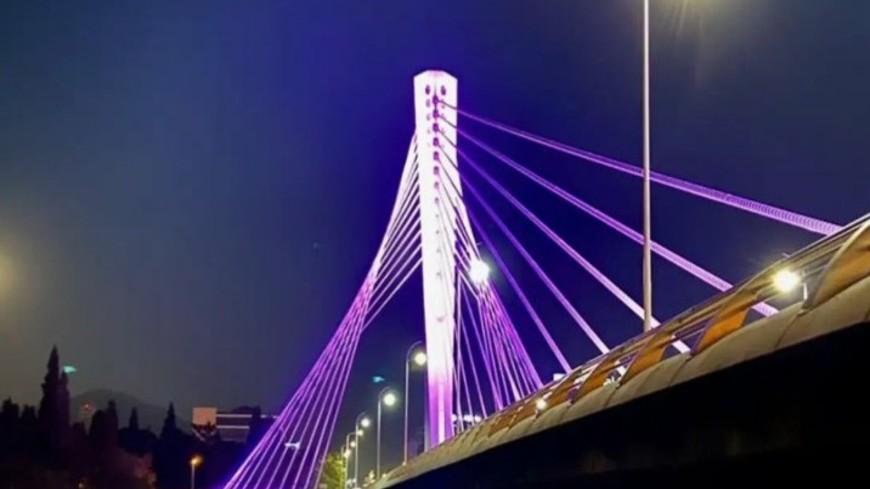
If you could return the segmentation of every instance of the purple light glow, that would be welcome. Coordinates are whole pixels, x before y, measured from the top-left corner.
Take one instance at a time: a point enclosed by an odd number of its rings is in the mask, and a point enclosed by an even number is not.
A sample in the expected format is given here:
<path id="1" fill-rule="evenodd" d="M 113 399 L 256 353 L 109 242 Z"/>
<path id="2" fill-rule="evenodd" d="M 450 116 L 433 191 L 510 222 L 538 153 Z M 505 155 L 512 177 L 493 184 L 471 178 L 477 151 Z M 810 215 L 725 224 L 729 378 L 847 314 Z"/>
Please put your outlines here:
<path id="1" fill-rule="evenodd" d="M 495 260 L 500 273 L 504 276 L 532 319 L 550 349 L 553 353 L 560 365 L 566 373 L 571 372 L 571 367 L 534 308 L 526 295 L 519 286 L 519 285 L 486 232 L 480 225 L 476 225 L 477 230 L 488 249 L 490 254 Z"/>
<path id="2" fill-rule="evenodd" d="M 276 449 L 282 454 L 272 471 L 268 482 L 265 487 L 274 487 L 274 481 L 279 472 L 282 465 L 286 465 L 279 486 L 283 488 L 291 472 L 295 467 L 297 476 L 306 470 L 304 463 L 310 452 L 316 459 L 318 453 L 314 441 L 330 405 L 330 395 L 336 391 L 336 384 L 341 374 L 341 367 L 346 360 L 348 349 L 359 340 L 358 319 L 365 307 L 365 297 L 368 293 L 368 283 L 361 290 L 360 298 L 350 314 L 348 314 L 342 328 L 348 331 L 343 342 L 339 346 L 336 355 L 332 356 L 326 377 L 321 384 L 315 387 L 320 395 L 317 402 L 311 402 L 307 415 L 300 418 L 299 422 L 294 423 L 290 436 L 284 440 L 279 440 Z M 300 449 L 292 451 L 288 460 L 284 441 L 298 441 L 302 445 Z M 298 465 L 294 463 L 301 452 L 303 458 Z M 259 481 L 254 487 L 260 487 Z"/>
<path id="3" fill-rule="evenodd" d="M 409 275 L 393 288 L 393 281 L 413 259 L 419 248 L 413 247 L 416 237 L 413 231 L 418 224 L 414 219 L 417 196 L 415 148 L 412 140 L 398 193 L 387 228 L 367 278 L 326 347 L 311 370 L 262 439 L 226 485 L 226 489 L 261 489 L 265 487 L 308 487 L 325 453 L 327 442 L 331 437 L 361 333 L 368 324 L 376 289 L 383 293 L 377 297 L 382 308 Z M 293 451 L 285 449 L 288 439 L 298 443 L 299 448 Z"/>
<path id="4" fill-rule="evenodd" d="M 502 393 L 505 399 L 512 399 L 516 400 L 520 397 L 516 382 L 513 376 L 500 343 L 497 339 L 497 333 L 496 322 L 487 293 L 483 292 L 482 308 L 486 313 L 481 323 L 484 327 L 484 333 L 489 343 L 489 350 L 496 360 L 497 371 L 501 380 L 503 389 Z"/>
<path id="5" fill-rule="evenodd" d="M 481 408 L 484 416 L 488 416 L 488 414 L 481 386 L 480 378 L 477 371 L 473 353 L 466 327 L 461 328 L 461 333 L 464 341 L 463 342 L 466 346 L 470 365 L 475 384 L 476 390 Z M 473 312 L 466 294 L 466 288 L 461 288 L 466 310 L 470 318 L 473 317 Z"/>
<path id="6" fill-rule="evenodd" d="M 460 151 L 460 156 L 494 188 L 507 200 L 513 205 L 528 219 L 546 235 L 577 263 L 623 303 L 627 307 L 640 318 L 644 317 L 643 307 L 634 300 L 608 277 L 575 250 L 547 225 L 522 204 L 507 190 L 495 180 L 464 152 Z M 661 323 L 653 318 L 653 327 L 657 326 Z"/>
<path id="7" fill-rule="evenodd" d="M 502 326 L 506 333 L 506 340 L 510 341 L 511 347 L 517 355 L 516 360 L 519 366 L 523 368 L 526 377 L 534 391 L 543 386 L 541 379 L 531 359 L 525 346 L 522 342 L 516 329 L 511 321 L 507 320 Z M 493 302 L 501 317 L 508 318 L 507 311 L 497 291 L 493 288 Z"/>
<path id="8" fill-rule="evenodd" d="M 533 379 L 538 378 L 537 373 L 531 374 L 534 369 L 524 347 L 520 341 L 506 311 L 502 306 L 495 288 L 489 287 L 486 292 L 485 299 L 493 319 L 492 323 L 494 327 L 493 338 L 497 341 L 496 345 L 504 362 L 506 372 L 511 380 L 515 400 L 519 400 L 532 391 L 535 383 Z"/>
<path id="9" fill-rule="evenodd" d="M 482 333 L 483 330 L 478 323 L 475 317 L 479 317 L 483 320 L 480 310 L 480 305 L 478 302 L 477 307 L 477 314 L 475 314 L 473 309 L 469 309 L 469 317 L 472 327 L 471 331 L 475 341 L 480 346 L 481 356 L 483 361 L 485 372 L 490 380 L 489 384 L 492 390 L 492 396 L 496 411 L 503 409 L 505 405 L 503 401 L 497 385 L 497 381 L 492 363 L 492 355 L 488 353 L 487 345 L 484 337 Z"/>
<path id="10" fill-rule="evenodd" d="M 842 226 L 728 193 L 653 171 L 649 174 L 652 181 L 687 193 L 765 217 L 822 235 L 830 235 L 840 230 Z M 509 126 L 505 124 L 453 108 L 460 114 L 480 123 L 534 143 L 637 177 L 642 176 L 642 169 L 633 165 L 589 152 Z M 447 105 L 446 101 L 441 104 Z"/>
<path id="11" fill-rule="evenodd" d="M 328 346 L 321 355 L 311 372 L 286 407 L 240 470 L 227 486 L 243 488 L 250 487 L 249 483 L 259 474 L 253 487 L 257 487 L 269 470 L 276 455 L 282 451 L 283 441 L 282 437 L 285 433 L 288 425 L 302 419 L 308 411 L 305 406 L 310 405 L 315 402 L 315 387 L 322 382 L 322 375 L 329 367 L 336 355 L 341 344 L 345 341 L 349 334 L 348 322 L 351 317 L 359 313 L 359 301 L 355 300 L 354 304 L 347 314 L 334 335 Z M 280 456 L 272 473 L 274 478 L 274 472 L 282 462 Z M 303 399 L 302 409 L 298 409 L 298 399 Z M 244 478 L 240 477 L 244 471 Z"/>
<path id="12" fill-rule="evenodd" d="M 496 290 L 488 285 L 489 266 L 481 258 L 472 235 L 471 227 L 463 204 L 448 193 L 450 204 L 458 215 L 467 217 L 461 220 L 462 225 L 457 228 L 460 247 L 457 253 L 461 269 L 467 271 L 463 278 L 471 281 L 470 290 L 479 290 L 486 300 L 491 299 L 489 306 L 491 318 L 494 324 L 501 327 L 500 332 L 495 337 L 503 341 L 498 347 L 504 346 L 507 350 L 503 352 L 496 350 L 497 353 L 503 353 L 505 357 L 516 362 L 508 364 L 507 375 L 514 369 L 517 375 L 514 379 L 509 377 L 510 382 L 518 384 L 522 381 L 535 385 L 540 385 L 540 379 L 506 311 L 503 307 L 499 308 L 500 301 Z M 459 194 L 459 184 L 448 178 L 447 184 L 455 190 L 455 194 Z M 457 167 L 456 162 L 448 158 L 450 165 Z M 529 377 L 519 375 L 520 371 Z M 454 147 L 453 142 L 448 140 L 449 144 Z M 513 355 L 507 354 L 509 350 Z M 442 212 L 446 212 L 442 207 Z"/>
<path id="13" fill-rule="evenodd" d="M 637 243 L 643 243 L 643 236 L 617 220 L 582 200 L 570 194 L 561 188 L 544 179 L 535 173 L 523 167 L 508 157 L 474 137 L 460 130 L 461 135 L 497 159 L 541 186 L 620 233 Z M 668 261 L 721 291 L 727 290 L 733 287 L 730 283 L 654 241 L 652 241 L 652 251 Z M 774 308 L 764 303 L 755 305 L 753 309 L 766 316 L 770 316 L 778 311 Z"/>
<path id="14" fill-rule="evenodd" d="M 486 202 L 483 198 L 470 183 L 466 182 L 466 187 L 478 201 L 486 212 L 534 271 L 569 314 L 594 344 L 603 354 L 610 350 L 588 323 L 570 303 L 564 295 L 522 245 L 490 206 Z M 470 219 L 475 222 L 473 214 Z M 480 224 L 476 223 L 477 227 L 480 228 Z"/>
<path id="15" fill-rule="evenodd" d="M 332 389 L 332 395 L 329 407 L 329 414 L 324 417 L 326 423 L 322 429 L 315 449 L 312 453 L 310 464 L 307 472 L 301 470 L 296 472 L 296 476 L 291 487 L 299 487 L 300 476 L 305 473 L 304 484 L 300 487 L 308 487 L 311 479 L 318 466 L 318 461 L 322 459 L 329 440 L 331 438 L 339 409 L 344 396 L 347 383 L 359 343 L 364 315 L 355 318 L 355 335 L 351 344 L 350 351 L 341 367 L 341 379 L 338 388 Z M 305 465 L 305 455 L 299 465 Z M 366 297 L 367 303 L 370 296 L 370 290 Z M 364 309 L 369 308 L 367 304 Z"/>

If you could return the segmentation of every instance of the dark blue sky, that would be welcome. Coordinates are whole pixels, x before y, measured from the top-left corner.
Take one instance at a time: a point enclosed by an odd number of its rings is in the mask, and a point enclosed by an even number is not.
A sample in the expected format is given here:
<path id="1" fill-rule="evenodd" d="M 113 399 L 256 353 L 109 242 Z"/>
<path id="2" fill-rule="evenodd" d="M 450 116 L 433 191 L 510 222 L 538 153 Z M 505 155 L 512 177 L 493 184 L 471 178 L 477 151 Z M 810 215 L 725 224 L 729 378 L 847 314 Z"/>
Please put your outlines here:
<path id="1" fill-rule="evenodd" d="M 310 365 L 358 287 L 385 225 L 413 122 L 411 77 L 424 68 L 441 67 L 460 77 L 460 103 L 468 109 L 588 149 L 634 163 L 640 162 L 640 0 L 462 1 L 127 1 L 11 0 L 0 6 L 0 393 L 33 402 L 51 344 L 59 344 L 64 361 L 78 366 L 74 390 L 105 387 L 128 391 L 152 402 L 230 406 L 247 403 L 276 408 Z M 870 100 L 870 3 L 863 0 L 653 0 L 653 108 L 654 166 L 664 172 L 841 223 L 868 211 Z M 812 239 L 812 235 L 657 188 L 654 231 L 658 239 L 733 282 Z M 530 206 L 639 300 L 640 249 L 481 157 Z M 640 182 L 476 128 L 475 133 L 621 219 L 640 225 Z M 550 247 L 492 196 L 578 306 L 612 344 L 634 334 L 641 323 Z M 364 339 L 347 416 L 361 410 L 364 377 L 375 370 L 393 378 L 401 374 L 403 347 L 422 334 L 418 282 Z M 656 261 L 656 315 L 664 319 L 714 292 L 664 263 Z M 578 362 L 592 354 L 591 346 L 543 294 L 541 303 L 571 359 Z M 556 367 L 525 323 L 519 325 L 543 371 Z M 516 270 L 533 287 L 529 273 Z"/>

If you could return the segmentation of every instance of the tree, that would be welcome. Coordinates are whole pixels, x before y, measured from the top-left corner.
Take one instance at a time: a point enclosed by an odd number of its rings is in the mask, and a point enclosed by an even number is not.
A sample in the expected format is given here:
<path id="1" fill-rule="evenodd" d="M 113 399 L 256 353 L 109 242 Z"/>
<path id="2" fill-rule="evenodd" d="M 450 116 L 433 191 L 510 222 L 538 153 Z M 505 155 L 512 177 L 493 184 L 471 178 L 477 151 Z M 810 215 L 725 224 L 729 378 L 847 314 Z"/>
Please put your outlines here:
<path id="1" fill-rule="evenodd" d="M 7 399 L 3 403 L 0 413 L 0 468 L 8 457 L 15 452 L 19 443 L 19 428 L 20 408 L 17 404 L 13 403 L 11 399 Z M 0 469 L 1 474 L 3 469 Z"/>
<path id="2" fill-rule="evenodd" d="M 69 424 L 70 399 L 68 387 L 68 378 L 66 373 L 61 372 L 58 349 L 54 347 L 51 352 L 47 366 L 47 371 L 42 384 L 42 394 L 38 414 L 41 437 L 49 456 L 57 457 L 60 450 L 66 446 L 69 439 L 70 422 Z"/>
<path id="3" fill-rule="evenodd" d="M 127 427 L 120 430 L 119 433 L 119 443 L 120 447 L 130 453 L 138 455 L 144 455 L 143 447 L 141 445 L 141 431 L 139 427 L 138 411 L 135 407 L 132 408 Z"/>
<path id="4" fill-rule="evenodd" d="M 133 408 L 128 422 L 128 426 L 119 431 L 118 438 L 120 447 L 129 453 L 141 457 L 151 452 L 156 442 L 156 438 L 150 430 L 142 430 L 140 427 L 137 408 Z"/>
<path id="5" fill-rule="evenodd" d="M 191 449 L 191 440 L 177 426 L 174 404 L 170 404 L 159 438 L 154 451 L 154 467 L 157 475 L 158 485 L 162 487 L 181 487 L 186 483 L 188 475 L 188 462 Z"/>
<path id="6" fill-rule="evenodd" d="M 160 437 L 161 440 L 167 439 L 175 436 L 178 431 L 174 403 L 170 403 L 168 408 L 167 415 L 165 419 L 161 430 Z"/>
<path id="7" fill-rule="evenodd" d="M 328 489 L 345 489 L 345 465 L 346 461 L 342 454 L 337 452 L 332 452 L 327 454 L 323 462 L 321 472 L 319 479 L 319 487 L 324 487 Z"/>
<path id="8" fill-rule="evenodd" d="M 107 439 L 112 446 L 116 446 L 118 441 L 119 419 L 116 404 L 114 400 L 110 400 L 105 411 L 107 434 Z"/>
<path id="9" fill-rule="evenodd" d="M 130 417 L 128 423 L 128 428 L 132 431 L 139 431 L 140 427 L 139 428 L 138 409 L 134 407 L 132 408 Z"/>

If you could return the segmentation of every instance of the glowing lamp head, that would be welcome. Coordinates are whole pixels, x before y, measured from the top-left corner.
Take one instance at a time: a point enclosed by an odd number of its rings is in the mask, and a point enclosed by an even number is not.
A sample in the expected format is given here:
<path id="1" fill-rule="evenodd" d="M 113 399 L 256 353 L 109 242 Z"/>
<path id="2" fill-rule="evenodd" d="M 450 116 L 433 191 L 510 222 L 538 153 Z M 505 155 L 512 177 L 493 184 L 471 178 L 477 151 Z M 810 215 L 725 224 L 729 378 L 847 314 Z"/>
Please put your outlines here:
<path id="1" fill-rule="evenodd" d="M 388 407 L 392 407 L 396 405 L 398 401 L 397 395 L 393 391 L 388 391 L 383 395 L 382 400 L 383 404 Z"/>
<path id="2" fill-rule="evenodd" d="M 191 467 L 195 468 L 202 464 L 204 458 L 200 455 L 194 455 L 190 460 L 189 462 Z"/>
<path id="3" fill-rule="evenodd" d="M 786 293 L 793 290 L 801 284 L 801 278 L 799 274 L 793 271 L 784 268 L 776 273 L 773 278 L 773 284 L 778 291 L 782 293 Z"/>
<path id="4" fill-rule="evenodd" d="M 544 398 L 540 398 L 536 400 L 535 405 L 536 410 L 540 412 L 540 411 L 544 411 L 547 407 L 547 402 Z"/>
<path id="5" fill-rule="evenodd" d="M 350 444 L 350 448 L 356 448 L 356 442 L 353 440 L 351 440 Z M 361 431 L 360 432 L 361 434 Z"/>
<path id="6" fill-rule="evenodd" d="M 488 264 L 482 260 L 478 259 L 474 259 L 470 264 L 468 272 L 469 273 L 469 277 L 474 284 L 481 285 L 487 282 L 490 274 L 490 268 Z"/>
<path id="7" fill-rule="evenodd" d="M 349 459 L 351 455 L 351 451 L 350 449 L 346 449 L 343 453 L 343 457 L 346 459 Z"/>
<path id="8" fill-rule="evenodd" d="M 420 367 L 424 366 L 427 362 L 428 358 L 424 350 L 419 350 L 413 355 L 412 360 L 414 364 Z"/>
<path id="9" fill-rule="evenodd" d="M 356 435 L 360 437 L 364 435 L 364 431 L 362 429 L 358 429 L 356 433 Z"/>
<path id="10" fill-rule="evenodd" d="M 368 417 L 364 417 L 360 422 L 360 426 L 363 428 L 367 428 L 370 427 L 371 423 L 371 421 Z"/>

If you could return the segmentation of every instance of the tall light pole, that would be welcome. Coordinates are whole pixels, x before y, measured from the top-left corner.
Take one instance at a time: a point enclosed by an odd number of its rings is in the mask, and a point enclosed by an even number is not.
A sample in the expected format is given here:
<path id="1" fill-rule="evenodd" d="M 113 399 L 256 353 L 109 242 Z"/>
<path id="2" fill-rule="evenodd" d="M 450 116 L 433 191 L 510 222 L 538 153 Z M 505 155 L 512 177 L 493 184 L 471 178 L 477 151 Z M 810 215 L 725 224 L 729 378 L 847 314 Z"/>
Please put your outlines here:
<path id="1" fill-rule="evenodd" d="M 404 428 L 403 451 L 404 456 L 403 460 L 403 464 L 407 464 L 409 453 L 408 454 L 409 436 L 409 407 L 410 403 L 409 388 L 409 382 L 410 368 L 412 363 L 419 367 L 423 367 L 427 361 L 427 357 L 425 351 L 421 349 L 422 341 L 416 341 L 408 350 L 405 359 L 404 412 Z"/>
<path id="2" fill-rule="evenodd" d="M 191 489 L 195 489 L 195 473 L 197 468 L 203 461 L 203 457 L 200 455 L 194 455 L 190 460 L 190 471 L 191 469 L 190 485 Z"/>
<path id="3" fill-rule="evenodd" d="M 351 450 L 356 451 L 356 441 L 349 439 L 357 434 L 357 430 L 347 433 L 346 438 L 346 442 L 344 446 L 345 462 L 345 482 L 344 487 L 347 488 L 350 474 L 349 470 Z"/>
<path id="4" fill-rule="evenodd" d="M 362 430 L 370 426 L 371 422 L 364 412 L 359 414 L 356 419 L 354 427 L 355 431 L 355 444 L 356 446 L 354 455 L 355 459 L 354 478 L 354 487 L 359 487 L 359 461 L 360 443 L 359 438 L 362 434 Z"/>
<path id="5" fill-rule="evenodd" d="M 377 481 L 380 477 L 381 453 L 381 436 L 382 414 L 382 406 L 393 407 L 398 402 L 398 398 L 394 392 L 388 387 L 383 389 L 382 389 L 378 396 L 376 439 L 376 465 L 375 476 Z"/>
<path id="6" fill-rule="evenodd" d="M 649 54 L 649 0 L 643 0 L 643 233 L 644 237 L 643 246 L 643 290 L 644 312 L 644 331 L 649 331 L 652 327 L 652 268 L 651 245 L 651 207 L 650 160 L 651 156 L 650 145 L 650 112 L 649 87 L 650 83 Z"/>

